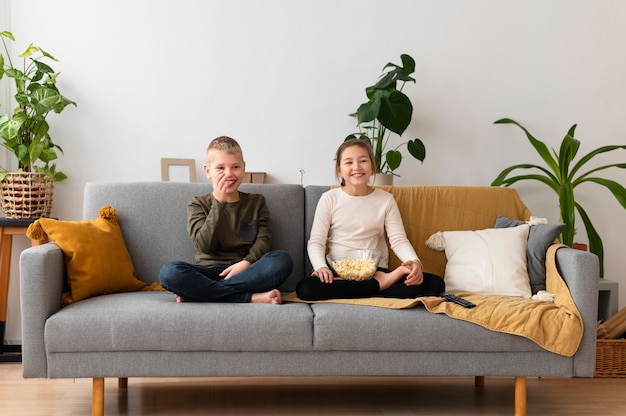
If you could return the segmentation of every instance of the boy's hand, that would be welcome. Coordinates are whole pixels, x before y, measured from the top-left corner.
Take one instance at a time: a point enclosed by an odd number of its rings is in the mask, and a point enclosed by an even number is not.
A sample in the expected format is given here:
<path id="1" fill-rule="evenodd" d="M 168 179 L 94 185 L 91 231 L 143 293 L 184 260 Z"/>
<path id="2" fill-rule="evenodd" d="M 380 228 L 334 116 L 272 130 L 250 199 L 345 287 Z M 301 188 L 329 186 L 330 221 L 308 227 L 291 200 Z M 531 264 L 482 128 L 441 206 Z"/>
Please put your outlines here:
<path id="1" fill-rule="evenodd" d="M 227 180 L 227 177 L 225 173 L 221 172 L 217 176 L 213 178 L 213 194 L 216 200 L 221 203 L 233 202 L 233 198 L 235 195 L 238 199 L 237 187 L 238 189 L 236 180 Z"/>
<path id="2" fill-rule="evenodd" d="M 227 268 L 221 273 L 220 272 L 220 276 L 224 277 L 224 279 L 228 279 L 233 276 L 248 268 L 251 264 L 248 260 L 243 260 L 239 262 L 232 265 Z"/>

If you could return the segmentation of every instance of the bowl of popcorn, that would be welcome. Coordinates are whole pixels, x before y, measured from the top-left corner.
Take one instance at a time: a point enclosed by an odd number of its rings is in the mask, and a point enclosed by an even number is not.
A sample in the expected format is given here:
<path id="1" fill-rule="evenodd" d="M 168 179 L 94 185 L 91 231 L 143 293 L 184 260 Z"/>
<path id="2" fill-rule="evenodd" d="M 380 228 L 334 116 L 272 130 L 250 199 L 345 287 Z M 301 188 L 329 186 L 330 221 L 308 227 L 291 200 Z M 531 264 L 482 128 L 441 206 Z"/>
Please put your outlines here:
<path id="1" fill-rule="evenodd" d="M 372 278 L 377 269 L 382 253 L 378 250 L 348 250 L 327 255 L 328 263 L 337 276 L 347 280 L 364 281 Z"/>

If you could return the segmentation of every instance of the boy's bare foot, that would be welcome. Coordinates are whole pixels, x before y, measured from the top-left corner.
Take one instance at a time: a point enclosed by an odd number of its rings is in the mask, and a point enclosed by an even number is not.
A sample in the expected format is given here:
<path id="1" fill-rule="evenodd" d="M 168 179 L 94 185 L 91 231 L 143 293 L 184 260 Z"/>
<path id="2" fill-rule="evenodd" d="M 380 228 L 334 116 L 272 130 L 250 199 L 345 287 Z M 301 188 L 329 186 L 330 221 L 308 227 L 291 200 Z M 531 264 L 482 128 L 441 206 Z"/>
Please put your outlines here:
<path id="1" fill-rule="evenodd" d="M 380 291 L 387 289 L 402 278 L 404 276 L 410 273 L 410 269 L 407 267 L 402 265 L 388 273 L 378 271 L 374 274 L 374 278 L 379 282 Z"/>
<path id="2" fill-rule="evenodd" d="M 268 292 L 261 293 L 257 293 L 253 294 L 250 303 L 261 303 L 278 304 L 282 304 L 281 293 L 277 288 Z"/>

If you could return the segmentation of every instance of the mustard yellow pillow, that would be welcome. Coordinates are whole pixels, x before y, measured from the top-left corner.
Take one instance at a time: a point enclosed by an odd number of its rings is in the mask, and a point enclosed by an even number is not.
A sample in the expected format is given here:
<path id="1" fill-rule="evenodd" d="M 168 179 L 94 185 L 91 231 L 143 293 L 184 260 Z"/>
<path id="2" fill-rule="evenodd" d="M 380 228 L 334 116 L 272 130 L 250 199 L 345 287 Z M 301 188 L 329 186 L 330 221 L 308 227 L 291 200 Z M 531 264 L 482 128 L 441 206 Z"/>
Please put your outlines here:
<path id="1" fill-rule="evenodd" d="M 89 221 L 63 221 L 46 218 L 39 219 L 28 227 L 27 236 L 32 239 L 42 239 L 46 236 L 60 247 L 64 255 L 70 292 L 63 293 L 61 301 L 62 306 L 94 296 L 114 293 L 144 290 L 164 290 L 157 282 L 150 285 L 137 279 L 132 259 L 127 249 L 117 218 L 117 212 L 113 207 L 105 206 L 99 210 L 99 218 Z"/>

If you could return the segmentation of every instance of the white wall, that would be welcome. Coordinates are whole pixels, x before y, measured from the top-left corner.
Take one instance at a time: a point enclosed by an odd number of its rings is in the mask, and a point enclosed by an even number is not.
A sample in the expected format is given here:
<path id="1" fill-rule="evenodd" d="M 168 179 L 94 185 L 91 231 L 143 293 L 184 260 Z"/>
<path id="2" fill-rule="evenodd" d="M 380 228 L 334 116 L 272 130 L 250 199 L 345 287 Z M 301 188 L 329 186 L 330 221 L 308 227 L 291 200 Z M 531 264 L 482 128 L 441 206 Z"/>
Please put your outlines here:
<path id="1" fill-rule="evenodd" d="M 520 131 L 512 126 L 494 126 L 493 121 L 503 117 L 513 117 L 555 148 L 572 124 L 578 123 L 577 136 L 582 142 L 581 155 L 601 145 L 626 143 L 622 118 L 626 110 L 626 44 L 626 2 L 619 0 L 444 0 L 298 0 L 164 1 L 1 0 L 10 3 L 10 26 L 17 38 L 20 52 L 31 40 L 59 58 L 60 88 L 79 105 L 52 119 L 52 136 L 66 151 L 58 163 L 70 179 L 57 184 L 53 215 L 62 219 L 81 219 L 83 185 L 88 181 L 160 181 L 160 157 L 196 158 L 200 179 L 204 150 L 210 139 L 226 133 L 241 142 L 250 171 L 267 171 L 271 183 L 300 183 L 300 168 L 305 169 L 304 184 L 333 184 L 333 153 L 345 136 L 354 130 L 354 120 L 349 116 L 365 99 L 364 88 L 375 82 L 385 62 L 398 62 L 401 52 L 415 57 L 417 83 L 404 87 L 416 110 L 406 138 L 421 137 L 428 148 L 425 164 L 405 162 L 396 185 L 425 184 L 488 185 L 503 168 L 514 163 L 541 163 Z M 621 307 L 626 303 L 626 278 L 619 241 L 626 230 L 626 213 L 606 190 L 581 185 L 579 197 L 596 225 L 606 245 L 606 277 L 621 282 Z M 534 214 L 558 221 L 558 200 L 547 187 L 529 184 L 516 187 Z M 626 151 L 603 158 L 604 163 L 626 161 Z M 612 172 L 609 177 L 625 183 L 626 172 Z M 19 338 L 13 323 L 11 335 Z"/>

